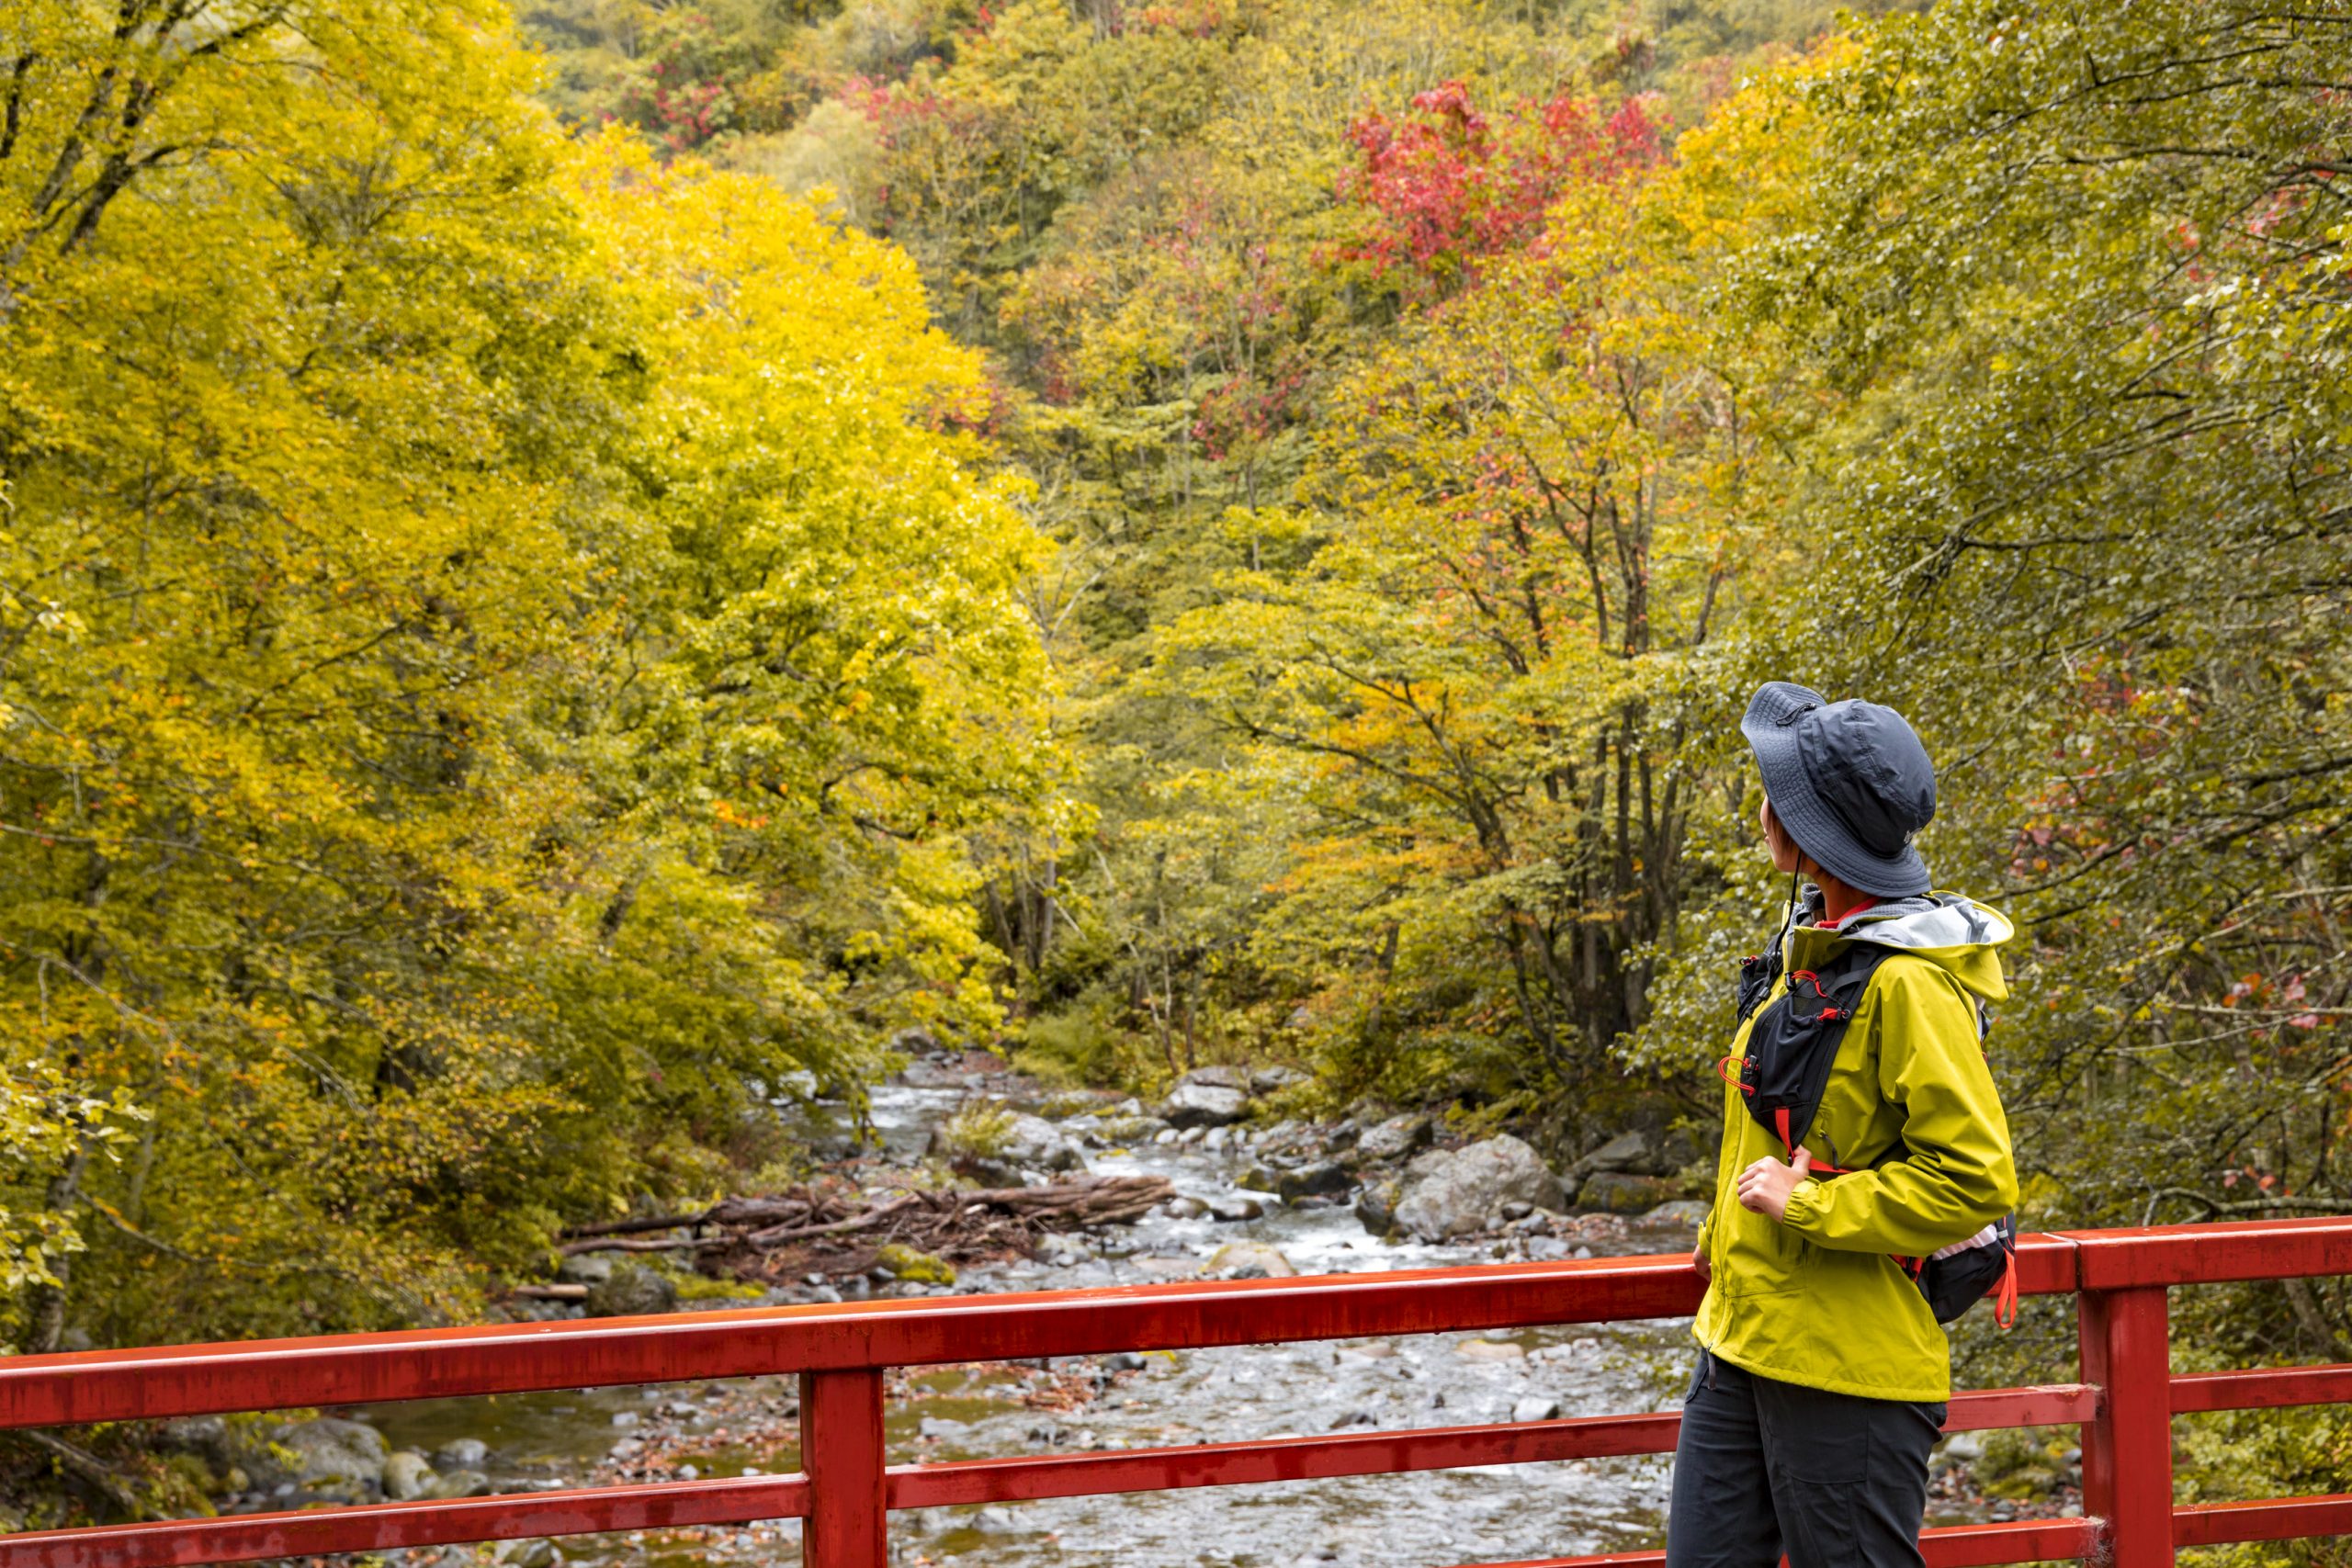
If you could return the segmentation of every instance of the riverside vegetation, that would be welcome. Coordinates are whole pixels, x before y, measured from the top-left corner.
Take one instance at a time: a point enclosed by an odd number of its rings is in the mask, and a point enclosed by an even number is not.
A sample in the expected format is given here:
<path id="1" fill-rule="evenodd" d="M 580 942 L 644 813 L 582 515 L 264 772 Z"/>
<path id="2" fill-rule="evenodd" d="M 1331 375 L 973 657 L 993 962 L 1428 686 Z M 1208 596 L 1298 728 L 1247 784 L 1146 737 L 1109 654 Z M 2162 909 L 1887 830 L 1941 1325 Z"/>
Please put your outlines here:
<path id="1" fill-rule="evenodd" d="M 2352 1201 L 2352 12 L 2167 0 L 2086 13 L 1968 0 L 1838 18 L 1807 2 L 708 0 L 62 0 L 0 12 L 0 1340 L 16 1350 L 469 1319 L 550 1274 L 567 1233 L 806 1190 L 820 1159 L 795 1104 L 858 1106 L 919 1034 L 1002 1048 L 1039 1076 L 1151 1095 L 1220 1063 L 1294 1072 L 1265 1115 L 1442 1115 L 1453 1144 L 1506 1131 L 1565 1171 L 1631 1128 L 1657 1149 L 1712 1122 L 1733 964 L 1776 917 L 1733 719 L 1766 675 L 1900 705 L 1945 764 L 1930 865 L 2018 919 L 2013 1000 L 1989 1041 L 2019 1148 L 2029 1227 L 2343 1212 Z M 2183 1293 L 2180 1365 L 2352 1359 L 2352 1294 L 2332 1280 Z M 2182 1421 L 2183 1485 L 2200 1497 L 2330 1488 L 2352 1465 L 2345 1417 L 2293 1412 Z M 133 1432 L 78 1438 L 59 1508 L 122 1512 L 170 1490 Z M 2072 1347 L 2064 1303 L 2035 1303 L 2013 1336 L 1962 1333 L 1965 1377 L 2056 1376 Z M 60 1472 L 56 1449 L 4 1448 L 10 1491 Z M 2221 1554 L 2316 1562 L 2335 1547 Z"/>

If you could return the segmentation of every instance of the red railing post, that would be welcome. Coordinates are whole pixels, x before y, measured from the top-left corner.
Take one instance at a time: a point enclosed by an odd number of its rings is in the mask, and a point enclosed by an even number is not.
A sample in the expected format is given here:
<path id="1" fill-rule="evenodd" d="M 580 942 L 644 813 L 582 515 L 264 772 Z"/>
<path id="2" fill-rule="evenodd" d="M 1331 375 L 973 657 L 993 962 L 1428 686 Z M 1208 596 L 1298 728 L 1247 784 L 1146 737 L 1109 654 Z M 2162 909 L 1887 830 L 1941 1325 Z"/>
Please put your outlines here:
<path id="1" fill-rule="evenodd" d="M 803 1372 L 801 1376 L 802 1467 L 810 1483 L 810 1509 L 804 1530 L 804 1568 L 888 1568 L 887 1479 L 885 1472 L 883 1374 L 877 1368 Z"/>
<path id="2" fill-rule="evenodd" d="M 2082 1430 L 2085 1512 L 2101 1519 L 2096 1562 L 2104 1568 L 2168 1568 L 2174 1562 L 2168 1298 L 2165 1286 L 2082 1291 L 2079 1299 L 2080 1376 L 2101 1390 L 2097 1416 Z"/>

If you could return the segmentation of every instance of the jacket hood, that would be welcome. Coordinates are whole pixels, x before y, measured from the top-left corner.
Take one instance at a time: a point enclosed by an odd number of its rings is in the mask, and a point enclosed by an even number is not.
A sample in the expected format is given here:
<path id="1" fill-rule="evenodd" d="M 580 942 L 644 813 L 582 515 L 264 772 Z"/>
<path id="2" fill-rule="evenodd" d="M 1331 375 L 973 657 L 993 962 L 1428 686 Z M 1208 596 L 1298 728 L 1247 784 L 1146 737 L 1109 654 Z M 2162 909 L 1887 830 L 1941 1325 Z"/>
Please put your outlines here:
<path id="1" fill-rule="evenodd" d="M 2008 994 L 1996 950 L 2015 935 L 2012 922 L 1998 911 L 1954 893 L 1932 893 L 1883 900 L 1854 914 L 1833 932 L 1817 928 L 1822 906 L 1818 889 L 1806 885 L 1793 937 L 1807 935 L 1868 942 L 1917 954 L 1941 965 L 1968 991 L 1987 1001 L 2001 1001 Z"/>

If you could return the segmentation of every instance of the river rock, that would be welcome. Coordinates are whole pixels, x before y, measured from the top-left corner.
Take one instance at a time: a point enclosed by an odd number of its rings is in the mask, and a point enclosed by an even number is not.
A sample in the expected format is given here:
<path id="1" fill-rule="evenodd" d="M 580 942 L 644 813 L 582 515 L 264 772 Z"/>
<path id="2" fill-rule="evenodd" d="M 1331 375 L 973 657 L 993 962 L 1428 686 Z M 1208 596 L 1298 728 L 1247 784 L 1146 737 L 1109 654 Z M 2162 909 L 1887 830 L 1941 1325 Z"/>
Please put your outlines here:
<path id="1" fill-rule="evenodd" d="M 1570 1175 L 1583 1176 L 1597 1172 L 1645 1171 L 1652 1153 L 1648 1138 L 1639 1130 L 1622 1133 L 1579 1158 L 1570 1168 Z"/>
<path id="2" fill-rule="evenodd" d="M 994 1157 L 1000 1163 L 1023 1169 L 1061 1171 L 1083 1168 L 1084 1161 L 1080 1150 L 1052 1122 L 1035 1115 L 1020 1113 L 1013 1115 Z"/>
<path id="3" fill-rule="evenodd" d="M 1292 1086 L 1307 1081 L 1307 1075 L 1297 1068 L 1283 1064 L 1256 1070 L 1250 1077 L 1250 1087 L 1257 1093 L 1269 1094 Z"/>
<path id="4" fill-rule="evenodd" d="M 590 1287 L 585 1303 L 586 1314 L 593 1317 L 653 1315 L 674 1312 L 678 1300 L 676 1284 L 666 1276 L 634 1261 L 616 1267 L 607 1279 Z"/>
<path id="5" fill-rule="evenodd" d="M 437 1475 L 424 1487 L 422 1496 L 435 1500 L 453 1500 L 491 1495 L 493 1489 L 489 1477 L 481 1472 L 473 1470 L 456 1470 Z"/>
<path id="6" fill-rule="evenodd" d="M 1674 1225 L 1696 1228 L 1704 1224 L 1710 1206 L 1705 1201 L 1686 1198 L 1675 1200 L 1660 1205 L 1641 1215 L 1637 1223 L 1646 1225 Z"/>
<path id="7" fill-rule="evenodd" d="M 1104 1142 L 1114 1145 L 1134 1145 L 1151 1141 L 1155 1134 L 1168 1128 L 1168 1123 L 1159 1118 L 1136 1113 L 1118 1115 L 1102 1123 L 1098 1134 Z"/>
<path id="8" fill-rule="evenodd" d="M 573 1255 L 564 1258 L 558 1266 L 556 1278 L 561 1282 L 594 1285 L 609 1278 L 618 1261 L 614 1254 L 591 1252 Z"/>
<path id="9" fill-rule="evenodd" d="M 433 1467 L 422 1453 L 405 1450 L 393 1452 L 384 1461 L 381 1474 L 381 1489 L 386 1498 L 394 1501 L 408 1501 L 421 1497 L 435 1477 Z"/>
<path id="10" fill-rule="evenodd" d="M 1512 1422 L 1536 1422 L 1555 1419 L 1561 1415 L 1561 1405 L 1557 1399 L 1543 1395 L 1529 1395 L 1520 1399 L 1512 1405 L 1511 1417 Z"/>
<path id="11" fill-rule="evenodd" d="M 1287 1202 L 1307 1196 L 1333 1195 L 1347 1191 L 1354 1186 L 1354 1179 L 1344 1167 L 1330 1161 L 1317 1161 L 1277 1173 L 1275 1191 Z"/>
<path id="12" fill-rule="evenodd" d="M 1651 1211 L 1680 1196 L 1683 1188 L 1678 1179 L 1612 1172 L 1598 1172 L 1585 1179 L 1578 1188 L 1576 1201 L 1579 1209 L 1623 1214 L 1637 1214 Z"/>
<path id="13" fill-rule="evenodd" d="M 1408 1114 L 1392 1117 L 1364 1130 L 1356 1145 L 1358 1156 L 1367 1161 L 1383 1161 L 1401 1158 L 1427 1145 L 1433 1134 L 1433 1122 L 1427 1115 Z"/>
<path id="14" fill-rule="evenodd" d="M 437 1467 L 444 1469 L 477 1469 L 486 1461 L 489 1451 L 487 1443 L 479 1438 L 468 1437 L 454 1439 L 436 1450 L 434 1457 Z"/>
<path id="15" fill-rule="evenodd" d="M 1538 1261 L 1560 1260 L 1568 1257 L 1570 1249 L 1568 1242 L 1559 1237 L 1546 1235 L 1530 1235 L 1525 1244 L 1525 1254 L 1530 1260 Z"/>
<path id="16" fill-rule="evenodd" d="M 1456 1346 L 1456 1356 L 1467 1360 L 1497 1362 L 1524 1360 L 1526 1354 L 1524 1347 L 1514 1341 L 1476 1338 L 1464 1341 Z"/>
<path id="17" fill-rule="evenodd" d="M 1398 1181 L 1368 1181 L 1359 1191 L 1353 1210 L 1356 1216 L 1369 1233 L 1375 1236 L 1385 1236 L 1395 1226 L 1395 1208 L 1400 1190 Z"/>
<path id="18" fill-rule="evenodd" d="M 341 1418 L 323 1416 L 282 1427 L 274 1436 L 271 1446 L 288 1457 L 277 1459 L 284 1476 L 308 1491 L 351 1494 L 381 1482 L 386 1465 L 386 1447 L 381 1434 L 367 1424 Z"/>
<path id="19" fill-rule="evenodd" d="M 1521 1201 L 1546 1209 L 1560 1209 L 1565 1201 L 1560 1182 L 1527 1144 L 1506 1134 L 1455 1151 L 1430 1151 L 1413 1160 L 1394 1215 L 1398 1225 L 1427 1242 L 1477 1231 L 1504 1201 Z"/>
<path id="20" fill-rule="evenodd" d="M 1193 1196 L 1180 1196 L 1170 1201 L 1166 1205 L 1166 1211 L 1170 1217 L 1182 1220 L 1198 1219 L 1209 1213 L 1209 1205 L 1204 1201 Z"/>
<path id="21" fill-rule="evenodd" d="M 1182 1129 L 1228 1124 L 1244 1119 L 1249 1097 L 1242 1089 L 1212 1082 L 1186 1081 L 1179 1083 L 1160 1108 L 1159 1114 L 1170 1126 Z"/>
<path id="22" fill-rule="evenodd" d="M 1227 1274 L 1237 1279 L 1296 1277 L 1296 1269 L 1278 1249 L 1261 1242 L 1241 1241 L 1222 1246 L 1202 1268 L 1203 1275 Z"/>
<path id="23" fill-rule="evenodd" d="M 1263 1216 L 1263 1205 L 1256 1200 L 1234 1196 L 1213 1200 L 1209 1205 L 1209 1213 L 1214 1220 L 1226 1223 L 1239 1223 L 1256 1220 Z"/>

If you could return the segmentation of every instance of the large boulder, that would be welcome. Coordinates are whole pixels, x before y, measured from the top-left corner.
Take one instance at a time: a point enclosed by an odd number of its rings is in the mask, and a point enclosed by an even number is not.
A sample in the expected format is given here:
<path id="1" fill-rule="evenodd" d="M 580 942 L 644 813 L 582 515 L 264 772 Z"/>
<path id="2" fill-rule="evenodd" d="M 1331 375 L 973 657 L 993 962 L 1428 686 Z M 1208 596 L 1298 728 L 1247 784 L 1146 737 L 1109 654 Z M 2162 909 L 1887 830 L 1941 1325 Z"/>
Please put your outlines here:
<path id="1" fill-rule="evenodd" d="M 1179 1082 L 1161 1107 L 1159 1115 L 1172 1127 L 1182 1129 L 1225 1125 L 1241 1121 L 1247 1112 L 1248 1094 L 1242 1088 L 1199 1080 L 1188 1076 L 1188 1080 Z"/>
<path id="2" fill-rule="evenodd" d="M 1431 1150 L 1411 1163 L 1394 1215 L 1396 1224 L 1425 1241 L 1437 1241 L 1483 1229 L 1488 1215 L 1517 1201 L 1556 1212 L 1566 1202 L 1559 1179 L 1527 1144 L 1506 1134 L 1454 1151 Z"/>
<path id="3" fill-rule="evenodd" d="M 1577 1190 L 1576 1202 L 1579 1209 L 1630 1215 L 1644 1213 L 1683 1196 L 1684 1189 L 1679 1179 L 1611 1172 L 1598 1172 L 1585 1179 Z"/>
<path id="4" fill-rule="evenodd" d="M 1425 1115 L 1408 1114 L 1390 1118 L 1364 1130 L 1356 1145 L 1358 1156 L 1367 1161 L 1386 1161 L 1403 1157 L 1427 1145 L 1432 1137 L 1433 1126 L 1430 1118 Z"/>

